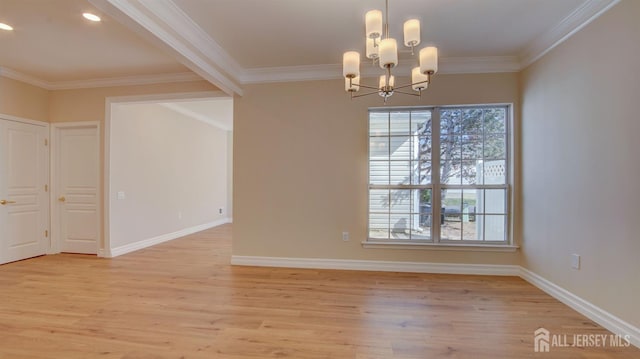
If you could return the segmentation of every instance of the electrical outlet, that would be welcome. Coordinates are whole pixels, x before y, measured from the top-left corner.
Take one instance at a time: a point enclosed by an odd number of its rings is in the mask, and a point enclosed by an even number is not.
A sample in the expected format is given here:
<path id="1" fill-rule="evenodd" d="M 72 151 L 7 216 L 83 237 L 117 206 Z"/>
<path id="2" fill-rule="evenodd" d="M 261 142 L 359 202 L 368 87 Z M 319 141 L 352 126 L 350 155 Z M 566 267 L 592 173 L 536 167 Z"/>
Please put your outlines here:
<path id="1" fill-rule="evenodd" d="M 182 217 L 182 213 L 180 210 L 178 213 L 178 219 L 180 219 L 181 221 Z"/>
<path id="2" fill-rule="evenodd" d="M 576 254 L 572 254 L 571 257 L 571 267 L 574 269 L 579 270 L 580 268 L 580 255 Z"/>
<path id="3" fill-rule="evenodd" d="M 345 241 L 349 241 L 349 232 L 342 232 L 342 240 Z"/>
<path id="4" fill-rule="evenodd" d="M 223 215 L 223 208 L 219 208 L 219 214 L 222 215 Z"/>

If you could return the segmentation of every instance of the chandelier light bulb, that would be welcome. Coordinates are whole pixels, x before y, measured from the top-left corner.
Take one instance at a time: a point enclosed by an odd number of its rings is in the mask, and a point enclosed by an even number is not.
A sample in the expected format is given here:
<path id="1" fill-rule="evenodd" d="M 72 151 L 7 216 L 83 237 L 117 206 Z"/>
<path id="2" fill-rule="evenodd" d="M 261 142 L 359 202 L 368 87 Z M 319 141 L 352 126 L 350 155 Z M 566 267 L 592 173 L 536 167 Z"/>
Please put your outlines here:
<path id="1" fill-rule="evenodd" d="M 419 20 L 415 19 L 410 19 L 405 22 L 403 27 L 404 31 L 404 45 L 408 47 L 414 47 L 420 44 L 420 24 Z"/>
<path id="2" fill-rule="evenodd" d="M 360 88 L 359 84 L 360 82 L 360 75 L 352 79 L 348 78 L 345 78 L 345 91 L 348 92 L 358 92 Z"/>
<path id="3" fill-rule="evenodd" d="M 379 56 L 380 60 L 379 63 L 381 68 L 391 67 L 395 67 L 397 65 L 398 61 L 397 43 L 395 39 L 391 38 L 382 39 L 379 46 Z"/>
<path id="4" fill-rule="evenodd" d="M 420 50 L 419 56 L 420 66 L 420 70 L 424 75 L 430 72 L 434 74 L 438 72 L 438 51 L 436 47 L 427 47 Z"/>
<path id="5" fill-rule="evenodd" d="M 414 67 L 412 70 L 411 83 L 412 81 L 412 89 L 416 91 L 421 91 L 427 89 L 429 83 L 427 81 L 429 80 L 429 76 L 420 72 L 420 67 Z"/>
<path id="6" fill-rule="evenodd" d="M 359 69 L 360 61 L 360 54 L 355 51 L 349 51 L 344 53 L 343 58 L 343 76 L 346 78 L 354 78 L 360 75 Z"/>
<path id="7" fill-rule="evenodd" d="M 365 17 L 366 37 L 374 39 L 382 37 L 382 11 L 378 10 L 372 10 L 365 13 Z"/>

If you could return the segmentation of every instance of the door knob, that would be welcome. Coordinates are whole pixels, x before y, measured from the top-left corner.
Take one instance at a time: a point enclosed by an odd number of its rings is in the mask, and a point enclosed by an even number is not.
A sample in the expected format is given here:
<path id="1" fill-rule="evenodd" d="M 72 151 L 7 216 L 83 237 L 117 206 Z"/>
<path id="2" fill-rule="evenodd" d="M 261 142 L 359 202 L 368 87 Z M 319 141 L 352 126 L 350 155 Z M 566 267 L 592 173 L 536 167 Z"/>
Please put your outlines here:
<path id="1" fill-rule="evenodd" d="M 4 200 L 0 200 L 0 205 L 3 205 L 17 203 L 14 201 L 6 200 L 2 199 Z"/>
<path id="2" fill-rule="evenodd" d="M 58 198 L 58 201 L 63 202 L 67 201 L 65 200 L 67 199 L 63 196 L 62 196 Z"/>

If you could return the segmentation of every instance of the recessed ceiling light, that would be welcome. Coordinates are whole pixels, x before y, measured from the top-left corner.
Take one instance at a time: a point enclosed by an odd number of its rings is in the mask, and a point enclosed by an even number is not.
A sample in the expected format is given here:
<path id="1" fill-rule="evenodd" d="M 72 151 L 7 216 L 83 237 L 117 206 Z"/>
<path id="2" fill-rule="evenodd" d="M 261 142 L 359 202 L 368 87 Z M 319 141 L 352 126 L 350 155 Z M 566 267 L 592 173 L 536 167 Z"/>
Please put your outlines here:
<path id="1" fill-rule="evenodd" d="M 88 20 L 95 22 L 97 22 L 101 21 L 101 18 L 98 16 L 94 14 L 90 13 L 83 13 L 83 17 Z"/>
<path id="2" fill-rule="evenodd" d="M 4 23 L 0 23 L 0 29 L 8 31 L 12 31 L 13 29 L 13 27 Z"/>

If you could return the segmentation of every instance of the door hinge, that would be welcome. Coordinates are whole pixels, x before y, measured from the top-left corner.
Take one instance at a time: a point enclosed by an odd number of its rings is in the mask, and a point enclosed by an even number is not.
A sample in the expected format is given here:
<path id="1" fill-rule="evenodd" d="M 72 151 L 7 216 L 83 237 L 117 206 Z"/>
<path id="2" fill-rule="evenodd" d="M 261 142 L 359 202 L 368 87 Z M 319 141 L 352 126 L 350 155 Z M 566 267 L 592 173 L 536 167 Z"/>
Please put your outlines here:
<path id="1" fill-rule="evenodd" d="M 48 230 L 45 230 L 45 234 L 44 232 L 45 235 L 45 238 L 48 238 Z"/>
<path id="2" fill-rule="evenodd" d="M 44 188 L 45 192 L 48 192 L 48 185 L 46 184 L 45 183 Z"/>
<path id="3" fill-rule="evenodd" d="M 44 139 L 44 145 L 47 146 L 48 146 L 48 139 Z"/>

